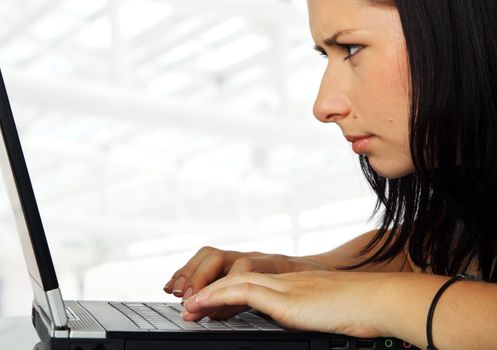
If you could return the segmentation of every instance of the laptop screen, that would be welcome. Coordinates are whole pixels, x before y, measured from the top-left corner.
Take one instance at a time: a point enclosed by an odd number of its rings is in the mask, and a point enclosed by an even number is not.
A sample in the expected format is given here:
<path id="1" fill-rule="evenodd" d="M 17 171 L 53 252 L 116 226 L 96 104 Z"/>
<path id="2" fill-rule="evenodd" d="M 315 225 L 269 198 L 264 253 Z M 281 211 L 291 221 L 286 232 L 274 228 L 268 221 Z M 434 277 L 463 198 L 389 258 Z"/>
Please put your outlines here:
<path id="1" fill-rule="evenodd" d="M 0 147 L 0 165 L 10 201 L 14 211 L 17 227 L 20 237 L 25 258 L 30 276 L 45 291 L 50 291 L 58 288 L 58 283 L 41 220 L 20 142 L 1 71 L 0 72 L 0 125 L 2 141 Z"/>

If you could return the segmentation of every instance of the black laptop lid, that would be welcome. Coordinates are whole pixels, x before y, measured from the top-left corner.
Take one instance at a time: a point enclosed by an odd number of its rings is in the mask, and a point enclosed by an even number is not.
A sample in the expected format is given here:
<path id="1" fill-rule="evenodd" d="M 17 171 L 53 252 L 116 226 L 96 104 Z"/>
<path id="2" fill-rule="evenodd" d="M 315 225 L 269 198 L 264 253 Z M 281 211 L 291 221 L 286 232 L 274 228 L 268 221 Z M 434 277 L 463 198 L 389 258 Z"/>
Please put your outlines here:
<path id="1" fill-rule="evenodd" d="M 39 212 L 26 164 L 5 86 L 2 74 L 0 69 L 0 128 L 3 141 L 0 147 L 0 164 L 4 181 L 6 185 L 10 201 L 15 213 L 17 227 L 20 237 L 25 258 L 30 276 L 45 292 L 58 288 L 58 283 Z"/>

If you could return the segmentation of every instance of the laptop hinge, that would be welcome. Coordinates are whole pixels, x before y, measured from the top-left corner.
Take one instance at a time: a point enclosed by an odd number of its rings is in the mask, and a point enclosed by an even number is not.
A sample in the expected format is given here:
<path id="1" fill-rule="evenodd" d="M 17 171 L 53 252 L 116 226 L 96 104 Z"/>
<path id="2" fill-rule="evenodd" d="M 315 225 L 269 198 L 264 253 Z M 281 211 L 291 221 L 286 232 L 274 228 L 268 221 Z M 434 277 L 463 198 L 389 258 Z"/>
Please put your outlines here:
<path id="1" fill-rule="evenodd" d="M 64 330 L 68 330 L 68 321 L 66 312 L 60 289 L 55 289 L 48 291 L 44 291 L 34 278 L 31 278 L 35 301 L 35 302 L 43 312 L 47 316 L 51 323 L 51 328 L 55 329 Z"/>
<path id="2" fill-rule="evenodd" d="M 37 313 L 40 319 L 44 326 L 44 328 L 50 337 L 55 338 L 69 338 L 70 330 L 68 329 L 57 329 L 53 328 L 53 324 L 48 316 L 45 312 L 35 300 L 33 303 L 32 313 L 33 311 L 33 318 L 34 316 L 35 318 L 34 313 Z"/>

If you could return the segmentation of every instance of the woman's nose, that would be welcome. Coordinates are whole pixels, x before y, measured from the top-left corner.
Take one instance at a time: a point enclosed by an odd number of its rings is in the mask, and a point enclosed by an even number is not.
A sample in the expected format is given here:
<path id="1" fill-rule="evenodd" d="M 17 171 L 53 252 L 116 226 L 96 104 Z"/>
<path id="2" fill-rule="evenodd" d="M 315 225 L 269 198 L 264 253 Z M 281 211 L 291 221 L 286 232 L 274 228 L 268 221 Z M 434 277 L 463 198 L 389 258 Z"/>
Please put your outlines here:
<path id="1" fill-rule="evenodd" d="M 319 121 L 327 123 L 330 122 L 336 122 L 350 115 L 351 113 L 351 104 L 346 94 L 340 91 L 340 84 L 331 84 L 325 75 L 322 81 L 319 92 L 314 104 L 313 112 L 315 116 Z"/>
<path id="2" fill-rule="evenodd" d="M 330 95 L 324 96 L 320 93 L 317 98 L 314 105 L 313 112 L 315 117 L 320 121 L 325 123 L 332 122 L 337 122 L 342 119 L 346 118 L 351 112 L 351 108 L 350 103 L 345 96 Z"/>

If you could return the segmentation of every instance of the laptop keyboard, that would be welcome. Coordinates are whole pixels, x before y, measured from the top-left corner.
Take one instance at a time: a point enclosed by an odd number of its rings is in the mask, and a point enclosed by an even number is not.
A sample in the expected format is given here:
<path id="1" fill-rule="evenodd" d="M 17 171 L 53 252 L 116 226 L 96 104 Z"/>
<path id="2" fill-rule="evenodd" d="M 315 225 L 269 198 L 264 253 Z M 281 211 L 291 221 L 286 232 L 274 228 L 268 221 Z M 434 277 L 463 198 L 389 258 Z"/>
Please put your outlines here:
<path id="1" fill-rule="evenodd" d="M 275 324 L 259 316 L 249 312 L 242 313 L 224 321 L 218 321 L 205 318 L 197 322 L 186 321 L 181 317 L 182 306 L 178 304 L 156 303 L 109 303 L 122 313 L 141 329 L 174 330 L 201 331 L 211 330 L 218 331 L 280 331 L 284 329 Z"/>

